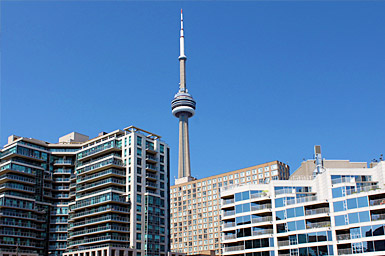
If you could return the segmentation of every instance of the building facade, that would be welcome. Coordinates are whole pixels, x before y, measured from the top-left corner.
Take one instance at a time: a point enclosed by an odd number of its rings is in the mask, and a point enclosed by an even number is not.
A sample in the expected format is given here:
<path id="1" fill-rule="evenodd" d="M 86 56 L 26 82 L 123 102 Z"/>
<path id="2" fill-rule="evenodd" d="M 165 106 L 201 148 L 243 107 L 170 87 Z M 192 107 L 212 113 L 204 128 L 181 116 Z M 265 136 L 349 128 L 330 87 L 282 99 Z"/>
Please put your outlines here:
<path id="1" fill-rule="evenodd" d="M 384 233 L 385 221 L 385 162 L 381 162 L 372 168 L 362 167 L 362 163 L 341 162 L 337 168 L 324 168 L 314 177 L 310 176 L 289 180 L 274 180 L 267 184 L 240 185 L 221 189 L 222 208 L 222 235 L 223 255 L 267 256 L 344 255 L 385 255 L 385 237 Z"/>
<path id="2" fill-rule="evenodd" d="M 36 255 L 72 255 L 105 256 L 147 255 L 151 256 L 166 255 L 169 250 L 169 146 L 160 140 L 160 136 L 132 126 L 123 130 L 119 130 L 109 133 L 103 133 L 91 140 L 86 136 L 76 133 L 72 133 L 59 139 L 59 143 L 54 144 L 34 139 L 12 136 L 4 147 L 1 154 L 0 175 L 1 188 L 0 193 L 0 255 L 16 253 L 29 256 Z"/>
<path id="3" fill-rule="evenodd" d="M 172 186 L 170 191 L 171 209 L 170 219 L 171 225 L 171 249 L 181 251 L 188 254 L 199 254 L 205 251 L 215 250 L 217 255 L 221 255 L 221 218 L 220 209 L 221 205 L 220 194 L 220 188 L 232 185 L 267 183 L 271 180 L 285 179 L 289 179 L 289 166 L 279 161 L 273 161 L 267 163 L 217 175 Z"/>

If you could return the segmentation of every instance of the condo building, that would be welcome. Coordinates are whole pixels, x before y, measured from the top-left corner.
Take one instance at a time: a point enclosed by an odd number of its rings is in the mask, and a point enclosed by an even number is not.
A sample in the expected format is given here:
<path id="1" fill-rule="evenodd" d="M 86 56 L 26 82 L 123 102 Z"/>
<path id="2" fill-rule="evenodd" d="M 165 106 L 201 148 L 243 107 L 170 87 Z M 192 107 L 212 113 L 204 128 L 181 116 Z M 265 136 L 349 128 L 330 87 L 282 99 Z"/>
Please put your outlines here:
<path id="1" fill-rule="evenodd" d="M 1 152 L 0 176 L 0 255 L 24 255 L 28 256 L 47 255 L 96 256 L 112 256 L 143 255 L 154 256 L 165 255 L 169 248 L 169 147 L 159 136 L 136 127 L 131 126 L 123 130 L 119 130 L 109 133 L 102 133 L 97 137 L 92 139 L 78 133 L 72 133 L 62 137 L 54 144 L 30 138 L 11 136 Z"/>
<path id="2" fill-rule="evenodd" d="M 273 161 L 266 163 L 201 179 L 197 179 L 187 182 L 177 184 L 171 187 L 170 194 L 171 212 L 170 216 L 171 228 L 171 249 L 174 251 L 180 251 L 189 254 L 200 254 L 209 251 L 215 250 L 216 255 L 221 255 L 221 200 L 220 189 L 231 185 L 268 183 L 272 180 L 289 179 L 289 166 L 279 161 Z"/>
<path id="3" fill-rule="evenodd" d="M 290 180 L 273 180 L 268 184 L 240 184 L 221 188 L 222 232 L 222 243 L 223 255 L 262 256 L 349 255 L 357 254 L 362 255 L 385 255 L 385 237 L 384 233 L 385 221 L 385 162 L 383 161 L 370 168 L 366 168 L 367 163 L 352 163 L 348 161 L 323 161 L 318 147 L 315 161 L 306 161 L 292 176 Z M 309 165 L 315 167 L 310 173 Z M 329 167 L 325 167 L 324 162 L 328 162 Z"/>

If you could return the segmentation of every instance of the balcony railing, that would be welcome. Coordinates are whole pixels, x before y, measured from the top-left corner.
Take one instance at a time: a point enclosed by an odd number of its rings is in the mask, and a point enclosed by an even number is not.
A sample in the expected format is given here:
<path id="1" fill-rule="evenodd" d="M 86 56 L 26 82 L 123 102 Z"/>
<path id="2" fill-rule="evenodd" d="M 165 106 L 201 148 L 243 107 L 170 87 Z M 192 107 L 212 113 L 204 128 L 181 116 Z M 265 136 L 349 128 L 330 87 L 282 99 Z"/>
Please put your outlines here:
<path id="1" fill-rule="evenodd" d="M 289 200 L 286 201 L 286 205 L 291 205 L 295 204 L 308 202 L 317 201 L 317 196 L 307 196 L 305 197 L 300 197 L 295 199 Z"/>
<path id="2" fill-rule="evenodd" d="M 222 201 L 222 205 L 225 205 L 234 203 L 236 201 L 233 199 L 223 199 Z"/>
<path id="3" fill-rule="evenodd" d="M 235 227 L 235 222 L 228 222 L 223 224 L 223 228 L 226 228 Z"/>
<path id="4" fill-rule="evenodd" d="M 254 211 L 266 209 L 270 209 L 272 206 L 269 202 L 268 204 L 252 205 L 251 207 L 251 211 Z"/>
<path id="5" fill-rule="evenodd" d="M 257 198 L 266 197 L 269 195 L 265 192 L 261 192 L 263 193 L 255 193 L 250 195 L 250 198 L 254 199 Z"/>
<path id="6" fill-rule="evenodd" d="M 330 227 L 331 225 L 331 223 L 327 221 L 322 221 L 324 222 L 318 222 L 310 223 L 310 222 L 306 224 L 306 228 L 311 229 L 315 228 L 319 228 Z"/>
<path id="7" fill-rule="evenodd" d="M 346 255 L 353 254 L 352 250 L 351 248 L 347 248 L 345 249 L 338 249 L 338 255 Z"/>
<path id="8" fill-rule="evenodd" d="M 288 246 L 290 245 L 290 241 L 288 240 L 284 240 L 282 241 L 278 241 L 278 245 L 279 247 Z"/>
<path id="9" fill-rule="evenodd" d="M 104 236 L 103 236 L 91 238 L 79 240 L 77 240 L 69 242 L 69 245 L 72 246 L 76 245 L 83 244 L 91 243 L 106 240 L 111 240 L 124 241 L 128 243 L 129 241 L 128 237 L 126 236 L 108 235 Z"/>
<path id="10" fill-rule="evenodd" d="M 339 234 L 338 236 L 337 234 L 337 239 L 338 241 L 345 240 L 350 240 L 351 239 L 350 234 Z"/>
<path id="11" fill-rule="evenodd" d="M 158 161 L 156 160 L 159 160 L 155 157 L 151 155 L 146 154 L 148 155 L 146 155 L 146 160 Z"/>
<path id="12" fill-rule="evenodd" d="M 306 210 L 306 215 L 313 215 L 320 214 L 329 213 L 330 211 L 330 209 L 325 207 L 325 208 L 310 209 Z"/>
<path id="13" fill-rule="evenodd" d="M 74 232 L 70 232 L 70 236 L 76 236 L 86 234 L 94 233 L 96 232 L 109 230 L 114 231 L 128 232 L 129 230 L 129 228 L 116 225 L 111 225 L 107 224 L 107 225 L 95 228 L 87 229 L 82 230 Z"/>
<path id="14" fill-rule="evenodd" d="M 150 164 L 146 164 L 146 169 L 157 170 L 159 169 L 154 165 Z"/>
<path id="15" fill-rule="evenodd" d="M 157 175 L 155 174 L 146 172 L 146 177 L 157 179 Z"/>
<path id="16" fill-rule="evenodd" d="M 265 230 L 252 231 L 252 235 L 254 236 L 267 235 L 273 234 L 273 229 L 263 229 Z"/>
<path id="17" fill-rule="evenodd" d="M 225 211 L 223 214 L 223 216 L 230 216 L 235 214 L 235 211 Z"/>
<path id="18" fill-rule="evenodd" d="M 229 240 L 238 238 L 237 237 L 237 235 L 235 234 L 227 234 L 223 236 L 224 240 Z"/>
<path id="19" fill-rule="evenodd" d="M 385 214 L 373 214 L 372 213 L 371 218 L 372 221 L 385 220 Z"/>
<path id="20" fill-rule="evenodd" d="M 359 193 L 366 192 L 379 189 L 379 186 L 377 185 L 369 185 L 367 186 L 357 187 L 353 189 L 350 189 L 346 190 L 346 195 L 349 195 Z"/>
<path id="21" fill-rule="evenodd" d="M 245 249 L 245 246 L 244 245 L 240 245 L 238 246 L 224 247 L 224 252 L 227 252 L 240 251 Z"/>
<path id="22" fill-rule="evenodd" d="M 67 164 L 65 165 L 69 164 L 67 165 L 73 165 L 73 161 L 71 160 L 63 160 L 62 159 L 54 161 L 54 164 Z"/>
<path id="23" fill-rule="evenodd" d="M 377 199 L 373 200 L 370 200 L 370 206 L 372 206 L 385 205 L 385 199 Z"/>
<path id="24" fill-rule="evenodd" d="M 251 219 L 253 224 L 257 223 L 264 222 L 272 221 L 272 216 L 266 216 L 262 217 L 254 218 Z"/>

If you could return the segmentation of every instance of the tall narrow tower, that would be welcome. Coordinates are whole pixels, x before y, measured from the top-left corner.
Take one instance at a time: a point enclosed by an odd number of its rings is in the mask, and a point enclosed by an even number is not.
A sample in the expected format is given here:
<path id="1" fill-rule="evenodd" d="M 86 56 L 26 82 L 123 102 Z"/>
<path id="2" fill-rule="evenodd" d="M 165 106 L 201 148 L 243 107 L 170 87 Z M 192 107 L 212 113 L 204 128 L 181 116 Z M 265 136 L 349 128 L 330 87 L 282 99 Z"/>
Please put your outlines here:
<path id="1" fill-rule="evenodd" d="M 191 175 L 190 164 L 189 139 L 188 119 L 194 115 L 195 113 L 196 102 L 188 92 L 186 85 L 186 62 L 187 58 L 184 52 L 184 41 L 183 18 L 183 13 L 181 9 L 181 19 L 180 42 L 180 54 L 179 58 L 180 66 L 180 81 L 179 90 L 172 101 L 171 105 L 172 107 L 172 114 L 179 119 L 179 149 L 178 172 L 178 179 L 185 178 L 187 182 L 192 179 Z"/>

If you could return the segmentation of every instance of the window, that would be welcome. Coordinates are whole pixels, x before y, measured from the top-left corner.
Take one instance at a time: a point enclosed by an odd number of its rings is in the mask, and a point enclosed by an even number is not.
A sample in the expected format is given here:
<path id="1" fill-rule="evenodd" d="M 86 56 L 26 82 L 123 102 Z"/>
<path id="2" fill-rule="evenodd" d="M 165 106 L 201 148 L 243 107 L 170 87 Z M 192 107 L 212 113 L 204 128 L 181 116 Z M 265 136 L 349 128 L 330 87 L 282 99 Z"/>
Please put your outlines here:
<path id="1" fill-rule="evenodd" d="M 138 146 L 142 146 L 142 138 L 138 136 L 137 139 L 137 144 Z"/>
<path id="2" fill-rule="evenodd" d="M 142 169 L 139 167 L 137 167 L 137 174 L 142 174 Z"/>
<path id="3" fill-rule="evenodd" d="M 137 154 L 138 156 L 142 156 L 142 149 L 138 148 L 137 150 Z"/>
<path id="4" fill-rule="evenodd" d="M 142 163 L 142 159 L 141 158 L 137 158 L 137 165 L 141 165 Z"/>
<path id="5" fill-rule="evenodd" d="M 356 198 L 350 198 L 352 199 L 347 199 L 347 203 L 348 209 L 356 209 L 357 207 L 357 202 Z"/>
<path id="6" fill-rule="evenodd" d="M 361 197 L 357 198 L 357 203 L 358 207 L 368 207 L 368 199 L 365 195 L 364 197 Z"/>
<path id="7" fill-rule="evenodd" d="M 164 145 L 162 144 L 160 144 L 160 153 L 164 153 Z"/>
<path id="8" fill-rule="evenodd" d="M 338 216 L 335 216 L 335 222 L 336 226 L 340 226 L 347 225 L 346 219 L 346 215 L 342 215 Z"/>
<path id="9" fill-rule="evenodd" d="M 337 201 L 339 202 L 335 202 L 333 203 L 334 211 L 335 212 L 344 211 L 346 210 L 346 206 L 345 201 Z"/>

